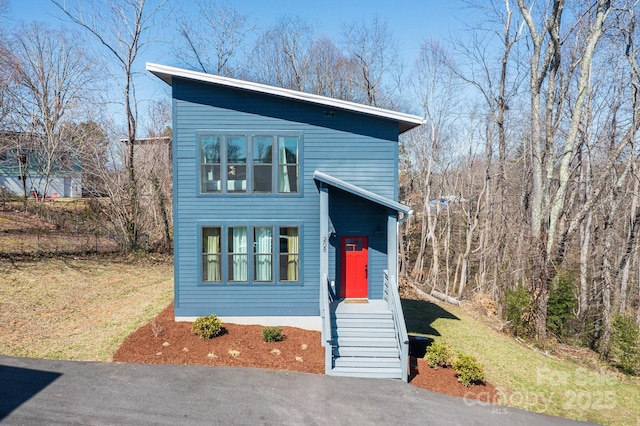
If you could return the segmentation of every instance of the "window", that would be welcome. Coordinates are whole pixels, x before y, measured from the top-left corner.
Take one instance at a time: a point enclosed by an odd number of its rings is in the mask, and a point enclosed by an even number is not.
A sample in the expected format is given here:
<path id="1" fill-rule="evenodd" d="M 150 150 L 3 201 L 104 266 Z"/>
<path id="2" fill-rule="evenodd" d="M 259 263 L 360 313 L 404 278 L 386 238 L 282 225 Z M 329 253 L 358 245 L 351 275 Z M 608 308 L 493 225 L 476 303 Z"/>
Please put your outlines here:
<path id="1" fill-rule="evenodd" d="M 228 269 L 229 281 L 238 282 L 246 282 L 248 276 L 247 227 L 230 227 L 228 235 Z"/>
<path id="2" fill-rule="evenodd" d="M 267 135 L 208 135 L 200 137 L 200 193 L 217 193 L 290 194 L 299 192 L 300 142 L 300 136 L 275 136 Z"/>
<path id="3" fill-rule="evenodd" d="M 299 232 L 298 227 L 281 227 L 279 239 L 280 240 L 279 249 L 279 281 L 299 281 Z"/>
<path id="4" fill-rule="evenodd" d="M 299 250 L 300 228 L 296 226 L 232 226 L 210 226 L 202 228 L 201 257 L 202 283 L 251 283 L 260 284 L 280 282 L 285 283 L 294 283 L 299 282 L 300 269 L 299 260 L 300 255 Z M 276 245 L 275 236 L 280 239 Z"/>
<path id="5" fill-rule="evenodd" d="M 202 242 L 203 264 L 203 281 L 208 282 L 221 282 L 222 273 L 221 272 L 221 229 L 218 227 L 214 227 L 210 228 L 202 228 Z"/>
<path id="6" fill-rule="evenodd" d="M 269 136 L 257 136 L 253 138 L 253 192 L 258 193 L 271 193 L 273 189 L 272 157 L 273 149 L 273 137 Z"/>
<path id="7" fill-rule="evenodd" d="M 293 193 L 298 192 L 298 137 L 278 137 L 278 193 Z"/>
<path id="8" fill-rule="evenodd" d="M 254 281 L 259 282 L 269 282 L 273 281 L 272 276 L 273 275 L 272 268 L 273 233 L 272 227 L 254 227 L 254 261 L 253 265 L 254 269 Z"/>
<path id="9" fill-rule="evenodd" d="M 243 136 L 228 136 L 226 139 L 227 163 L 227 186 L 228 192 L 247 192 L 247 138 Z"/>
<path id="10" fill-rule="evenodd" d="M 221 192 L 221 160 L 220 149 L 221 145 L 220 141 L 220 137 L 214 136 L 206 136 L 201 138 L 201 193 L 216 192 Z"/>

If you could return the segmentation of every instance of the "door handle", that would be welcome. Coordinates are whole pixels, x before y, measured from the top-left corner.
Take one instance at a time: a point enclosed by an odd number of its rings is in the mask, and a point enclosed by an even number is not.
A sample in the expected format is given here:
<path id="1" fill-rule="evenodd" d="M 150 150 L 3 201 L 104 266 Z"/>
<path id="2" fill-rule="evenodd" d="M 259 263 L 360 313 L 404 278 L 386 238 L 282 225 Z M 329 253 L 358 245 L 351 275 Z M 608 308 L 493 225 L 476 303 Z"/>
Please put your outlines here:
<path id="1" fill-rule="evenodd" d="M 369 279 L 368 278 L 368 265 L 365 265 L 365 278 Z"/>

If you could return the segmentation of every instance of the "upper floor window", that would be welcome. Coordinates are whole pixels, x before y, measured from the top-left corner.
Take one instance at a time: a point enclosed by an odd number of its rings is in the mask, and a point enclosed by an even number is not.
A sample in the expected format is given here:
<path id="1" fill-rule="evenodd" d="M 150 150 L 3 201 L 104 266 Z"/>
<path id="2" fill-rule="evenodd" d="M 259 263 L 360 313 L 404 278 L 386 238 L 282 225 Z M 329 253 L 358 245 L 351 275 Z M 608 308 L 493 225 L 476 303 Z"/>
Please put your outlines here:
<path id="1" fill-rule="evenodd" d="M 203 136 L 200 140 L 201 183 L 201 193 L 217 192 L 221 192 L 221 138 L 216 136 Z"/>
<path id="2" fill-rule="evenodd" d="M 257 135 L 204 135 L 199 137 L 200 153 L 200 193 L 243 193 L 266 194 L 278 193 L 283 194 L 298 193 L 300 186 L 300 136 L 290 136 L 259 134 Z"/>
<path id="3" fill-rule="evenodd" d="M 226 141 L 227 165 L 226 164 L 227 174 L 227 188 L 228 192 L 247 192 L 247 138 L 244 136 L 227 136 Z"/>
<path id="4" fill-rule="evenodd" d="M 253 136 L 253 192 L 260 193 L 269 193 L 273 192 L 273 136 Z"/>
<path id="5" fill-rule="evenodd" d="M 280 136 L 278 140 L 278 193 L 285 193 L 298 192 L 298 137 L 284 137 Z"/>

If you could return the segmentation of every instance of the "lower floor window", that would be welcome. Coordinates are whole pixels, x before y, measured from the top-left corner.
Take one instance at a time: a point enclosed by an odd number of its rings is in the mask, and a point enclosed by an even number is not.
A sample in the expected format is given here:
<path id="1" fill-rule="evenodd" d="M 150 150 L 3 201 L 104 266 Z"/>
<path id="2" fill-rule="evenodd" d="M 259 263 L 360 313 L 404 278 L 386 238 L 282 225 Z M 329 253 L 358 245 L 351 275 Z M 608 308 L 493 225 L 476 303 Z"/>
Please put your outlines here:
<path id="1" fill-rule="evenodd" d="M 279 264 L 279 277 L 280 281 L 298 281 L 299 265 L 299 233 L 297 227 L 280 227 L 280 246 L 279 251 L 280 255 Z"/>
<path id="2" fill-rule="evenodd" d="M 209 228 L 203 228 L 202 242 L 203 264 L 203 281 L 210 282 L 221 282 L 222 273 L 221 272 L 221 227 L 211 227 Z"/>
<path id="3" fill-rule="evenodd" d="M 273 231 L 271 227 L 254 227 L 254 280 L 258 282 L 269 282 L 273 281 L 272 274 Z"/>
<path id="4" fill-rule="evenodd" d="M 228 242 L 229 274 L 229 281 L 240 282 L 246 282 L 248 277 L 247 246 L 247 227 L 229 227 Z"/>
<path id="5" fill-rule="evenodd" d="M 299 227 L 295 226 L 227 226 L 202 227 L 202 282 L 219 283 L 225 281 L 235 283 L 272 283 L 276 279 L 280 282 L 299 282 L 300 267 L 299 262 L 299 242 L 300 236 Z M 274 240 L 274 235 L 278 237 L 278 243 Z M 277 271 L 277 277 L 273 276 Z"/>

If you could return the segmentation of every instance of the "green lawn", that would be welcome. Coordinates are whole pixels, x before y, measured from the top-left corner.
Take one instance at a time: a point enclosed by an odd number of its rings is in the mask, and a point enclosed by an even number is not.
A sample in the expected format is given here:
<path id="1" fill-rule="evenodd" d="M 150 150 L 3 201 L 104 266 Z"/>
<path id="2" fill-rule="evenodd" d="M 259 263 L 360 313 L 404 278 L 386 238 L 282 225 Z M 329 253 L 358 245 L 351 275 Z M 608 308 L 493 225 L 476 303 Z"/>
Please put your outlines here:
<path id="1" fill-rule="evenodd" d="M 128 335 L 155 316 L 170 302 L 173 296 L 173 267 L 171 259 L 150 256 L 98 255 L 81 256 L 7 258 L 0 260 L 0 354 L 15 356 L 75 360 L 109 361 L 116 350 Z"/>
<path id="2" fill-rule="evenodd" d="M 454 306 L 441 306 L 422 301 L 402 300 L 403 307 L 409 334 L 428 336 L 435 340 L 441 339 L 447 342 L 457 351 L 476 356 L 484 366 L 486 379 L 498 388 L 500 396 L 499 404 L 563 417 L 605 424 L 626 425 L 640 425 L 640 379 L 626 377 L 603 367 L 598 369 L 585 367 L 574 361 L 562 360 L 529 347 L 504 334 L 497 332 L 462 309 Z"/>

